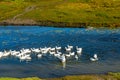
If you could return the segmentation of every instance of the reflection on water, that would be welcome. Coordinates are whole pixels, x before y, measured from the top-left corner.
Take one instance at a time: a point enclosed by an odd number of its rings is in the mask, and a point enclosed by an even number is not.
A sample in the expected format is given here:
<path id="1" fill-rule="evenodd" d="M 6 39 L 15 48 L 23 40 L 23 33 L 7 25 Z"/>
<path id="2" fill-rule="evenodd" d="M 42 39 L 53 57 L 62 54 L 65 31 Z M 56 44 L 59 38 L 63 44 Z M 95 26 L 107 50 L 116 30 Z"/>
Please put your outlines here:
<path id="1" fill-rule="evenodd" d="M 13 50 L 19 50 L 23 48 L 31 48 L 50 47 L 60 46 L 64 48 L 67 45 L 78 46 L 83 48 L 83 52 L 82 54 L 77 61 L 74 58 L 70 59 L 63 64 L 57 59 L 49 56 L 50 57 L 44 57 L 40 59 L 36 57 L 32 58 L 33 59 L 29 62 L 24 61 L 20 62 L 19 59 L 10 56 L 10 57 L 0 59 L 0 76 L 15 77 L 28 77 L 32 76 L 47 77 L 58 77 L 66 75 L 84 74 L 91 73 L 98 73 L 96 74 L 102 73 L 111 72 L 116 72 L 120 71 L 120 43 L 120 29 L 112 29 L 114 30 L 106 29 L 100 29 L 92 28 L 94 29 L 74 28 L 63 28 L 43 27 L 33 26 L 29 27 L 30 26 L 22 27 L 23 26 L 17 27 L 8 26 L 6 27 L 0 27 L 0 51 L 8 50 L 12 49 Z M 94 55 L 92 54 L 98 54 L 98 56 L 99 60 L 96 62 L 92 62 L 88 59 Z M 75 48 L 72 50 L 75 51 Z"/>
<path id="2" fill-rule="evenodd" d="M 66 62 L 62 62 L 63 69 L 67 68 L 66 67 Z"/>

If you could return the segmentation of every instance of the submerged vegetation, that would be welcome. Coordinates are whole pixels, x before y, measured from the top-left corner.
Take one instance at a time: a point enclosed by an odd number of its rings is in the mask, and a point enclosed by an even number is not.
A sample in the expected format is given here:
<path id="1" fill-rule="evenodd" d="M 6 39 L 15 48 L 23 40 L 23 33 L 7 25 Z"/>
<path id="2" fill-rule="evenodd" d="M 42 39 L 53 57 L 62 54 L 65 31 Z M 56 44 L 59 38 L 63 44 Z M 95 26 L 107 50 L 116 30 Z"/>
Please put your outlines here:
<path id="1" fill-rule="evenodd" d="M 120 73 L 109 73 L 106 75 L 83 75 L 71 76 L 67 76 L 59 78 L 51 78 L 41 79 L 37 77 L 21 78 L 7 78 L 9 77 L 5 78 L 0 78 L 0 80 L 120 80 Z"/>
<path id="2" fill-rule="evenodd" d="M 25 25 L 29 24 L 34 25 L 39 25 L 58 26 L 73 26 L 77 27 L 84 26 L 96 26 L 115 27 L 120 27 L 120 13 L 119 15 L 120 9 L 120 0 L 0 0 L 0 23 L 3 24 L 21 24 Z"/>

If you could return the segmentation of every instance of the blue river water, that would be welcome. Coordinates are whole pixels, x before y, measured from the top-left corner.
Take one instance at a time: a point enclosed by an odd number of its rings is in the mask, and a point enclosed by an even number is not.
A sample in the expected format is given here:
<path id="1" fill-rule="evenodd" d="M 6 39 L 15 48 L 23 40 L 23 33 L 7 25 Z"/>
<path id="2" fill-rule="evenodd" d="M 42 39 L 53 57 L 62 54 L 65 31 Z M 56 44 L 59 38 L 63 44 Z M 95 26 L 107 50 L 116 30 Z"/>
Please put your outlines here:
<path id="1" fill-rule="evenodd" d="M 1 26 L 0 29 L 0 51 L 9 50 L 19 50 L 23 48 L 31 48 L 50 47 L 60 46 L 63 48 L 67 46 L 67 45 L 78 46 L 83 48 L 82 54 L 77 62 L 75 59 L 69 59 L 66 64 L 66 68 L 64 70 L 62 66 L 62 65 L 59 61 L 54 58 L 46 57 L 41 58 L 43 59 L 38 59 L 37 57 L 33 57 L 31 61 L 28 62 L 24 61 L 21 62 L 20 60 L 14 57 L 8 56 L 10 57 L 1 58 L 0 61 L 0 77 L 30 77 L 37 76 L 42 78 L 59 77 L 67 75 L 71 75 L 88 74 L 104 74 L 108 72 L 120 72 L 120 28 L 115 29 L 99 28 L 100 29 L 94 28 L 90 29 L 82 28 L 58 28 L 52 27 L 34 26 Z M 91 62 L 89 58 L 93 56 L 93 54 L 98 54 L 99 61 L 95 62 Z"/>

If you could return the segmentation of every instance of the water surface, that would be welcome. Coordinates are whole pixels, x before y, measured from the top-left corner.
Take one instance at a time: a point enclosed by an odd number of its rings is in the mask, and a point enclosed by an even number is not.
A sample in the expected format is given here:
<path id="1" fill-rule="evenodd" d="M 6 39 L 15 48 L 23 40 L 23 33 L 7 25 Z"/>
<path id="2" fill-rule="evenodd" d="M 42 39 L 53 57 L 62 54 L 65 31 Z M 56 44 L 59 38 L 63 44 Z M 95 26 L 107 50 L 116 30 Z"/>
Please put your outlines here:
<path id="1" fill-rule="evenodd" d="M 50 57 L 44 57 L 40 59 L 36 57 L 32 57 L 32 60 L 29 62 L 24 61 L 20 62 L 17 58 L 10 56 L 9 57 L 0 59 L 0 76 L 11 77 L 27 77 L 36 76 L 44 78 L 53 77 L 58 77 L 68 75 L 87 74 L 98 74 L 110 72 L 120 72 L 120 29 L 108 29 L 104 28 L 100 29 L 95 29 L 75 28 L 58 28 L 50 27 L 34 26 L 28 27 L 30 26 L 16 26 L 10 26 L 2 27 L 1 25 L 0 30 L 0 51 L 9 50 L 19 50 L 23 48 L 31 48 L 50 47 L 60 46 L 63 48 L 69 44 L 69 45 L 82 47 L 83 49 L 82 55 L 77 62 L 74 58 L 67 60 L 66 68 L 64 69 L 62 68 L 62 64 L 55 58 L 48 56 Z M 94 55 L 92 54 L 98 54 L 98 56 L 99 60 L 96 62 L 92 62 L 88 59 Z M 76 49 L 72 50 L 75 51 L 75 50 Z"/>

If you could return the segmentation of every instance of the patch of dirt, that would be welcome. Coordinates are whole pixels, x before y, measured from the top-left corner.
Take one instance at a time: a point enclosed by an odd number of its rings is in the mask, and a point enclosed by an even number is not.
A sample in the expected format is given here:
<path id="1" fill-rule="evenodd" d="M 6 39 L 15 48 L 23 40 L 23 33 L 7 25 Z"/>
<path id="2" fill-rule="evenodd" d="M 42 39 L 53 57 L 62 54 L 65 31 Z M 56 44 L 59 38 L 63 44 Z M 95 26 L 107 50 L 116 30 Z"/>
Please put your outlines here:
<path id="1" fill-rule="evenodd" d="M 37 24 L 36 21 L 35 21 L 31 19 L 23 19 L 25 20 L 18 19 L 12 20 L 14 19 L 7 19 L 9 20 L 5 20 L 0 24 L 7 25 L 36 25 Z"/>
<path id="2" fill-rule="evenodd" d="M 2 25 L 36 25 L 37 24 L 36 21 L 35 21 L 31 19 L 19 19 L 20 16 L 24 15 L 24 14 L 33 10 L 37 7 L 35 6 L 27 6 L 29 7 L 25 8 L 23 12 L 16 15 L 12 18 L 10 19 L 4 20 L 1 22 L 0 23 Z"/>
<path id="3" fill-rule="evenodd" d="M 29 7 L 25 8 L 23 12 L 13 17 L 12 19 L 15 20 L 26 13 L 31 11 L 35 9 L 37 7 L 35 6 L 27 6 Z"/>

